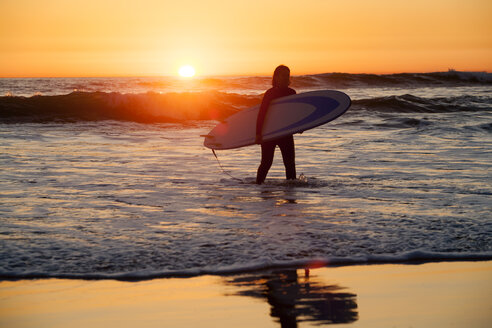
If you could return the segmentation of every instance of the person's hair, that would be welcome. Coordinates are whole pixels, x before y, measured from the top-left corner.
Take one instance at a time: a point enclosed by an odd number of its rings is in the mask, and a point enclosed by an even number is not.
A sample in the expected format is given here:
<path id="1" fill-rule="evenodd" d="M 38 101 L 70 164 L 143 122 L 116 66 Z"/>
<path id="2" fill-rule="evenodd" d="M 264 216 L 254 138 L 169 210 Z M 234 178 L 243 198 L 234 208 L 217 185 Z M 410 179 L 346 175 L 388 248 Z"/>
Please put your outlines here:
<path id="1" fill-rule="evenodd" d="M 290 84 L 290 80 L 285 80 L 285 76 L 289 77 L 290 75 L 290 70 L 287 66 L 283 65 L 279 65 L 275 70 L 273 74 L 272 83 L 273 87 L 286 87 Z"/>

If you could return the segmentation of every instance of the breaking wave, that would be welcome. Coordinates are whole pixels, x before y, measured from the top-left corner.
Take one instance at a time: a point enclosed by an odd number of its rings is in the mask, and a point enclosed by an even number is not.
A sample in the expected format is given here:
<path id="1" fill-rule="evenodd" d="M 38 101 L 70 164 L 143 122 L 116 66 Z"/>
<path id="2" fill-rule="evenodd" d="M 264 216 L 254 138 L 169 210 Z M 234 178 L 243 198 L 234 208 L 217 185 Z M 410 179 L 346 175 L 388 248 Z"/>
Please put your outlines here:
<path id="1" fill-rule="evenodd" d="M 271 75 L 265 76 L 241 76 L 223 77 L 219 76 L 203 77 L 197 77 L 191 80 L 186 80 L 170 77 L 90 77 L 68 78 L 0 78 L 0 95 L 21 96 L 46 95 L 64 95 L 75 91 L 92 93 L 97 92 L 129 94 L 143 94 L 149 92 L 164 93 L 188 91 L 195 92 L 210 92 L 215 91 L 232 93 L 258 95 L 271 86 Z M 425 87 L 446 88 L 469 86 L 492 86 L 492 73 L 484 72 L 466 72 L 450 70 L 446 72 L 383 74 L 366 74 L 328 73 L 309 75 L 296 75 L 292 77 L 292 87 L 299 91 L 310 91 L 324 89 L 372 88 L 407 88 L 412 89 Z"/>
<path id="2" fill-rule="evenodd" d="M 256 96 L 241 95 L 217 92 L 177 93 L 160 94 L 151 92 L 143 94 L 129 94 L 97 92 L 74 92 L 66 95 L 21 97 L 10 96 L 0 97 L 0 121 L 6 123 L 59 121 L 64 122 L 110 120 L 131 121 L 143 123 L 166 122 L 180 122 L 190 120 L 220 120 L 243 108 L 249 107 L 259 102 L 260 98 Z"/>
<path id="3" fill-rule="evenodd" d="M 451 87 L 469 85 L 492 85 L 492 73 L 482 72 L 465 72 L 450 70 L 446 72 L 420 73 L 379 74 L 360 74 L 338 73 L 330 73 L 300 76 L 294 78 L 294 85 L 301 88 L 310 88 L 316 86 L 320 86 L 336 88 L 367 87 L 414 87 L 437 86 L 444 86 Z"/>
<path id="4" fill-rule="evenodd" d="M 180 270 L 145 270 L 141 271 L 108 273 L 109 272 L 78 273 L 46 272 L 0 272 L 0 280 L 42 279 L 47 278 L 101 280 L 109 279 L 127 281 L 140 281 L 160 278 L 189 277 L 204 275 L 218 275 L 237 274 L 262 270 L 292 267 L 293 268 L 317 268 L 325 266 L 339 266 L 377 264 L 405 264 L 434 262 L 471 261 L 488 261 L 492 260 L 492 255 L 490 252 L 478 253 L 446 253 L 421 251 L 417 250 L 395 254 L 387 254 L 346 257 L 328 257 L 297 260 L 281 261 L 266 261 L 247 264 L 240 264 L 212 267 L 213 266 L 186 269 Z"/>
<path id="5" fill-rule="evenodd" d="M 426 98 L 406 94 L 401 96 L 396 96 L 378 97 L 367 99 L 356 100 L 352 102 L 352 109 L 388 112 L 421 112 L 434 113 L 449 112 L 472 111 L 486 111 L 492 109 L 492 97 L 480 96 L 467 96 L 448 97 Z"/>
<path id="6" fill-rule="evenodd" d="M 109 120 L 130 121 L 142 123 L 181 122 L 196 120 L 221 120 L 238 111 L 257 104 L 261 101 L 261 95 L 249 95 L 210 91 L 202 92 L 170 93 L 163 94 L 150 92 L 141 94 L 129 94 L 97 92 L 74 92 L 66 95 L 21 97 L 13 96 L 0 97 L 0 122 L 5 123 L 40 122 L 64 122 Z M 420 112 L 432 113 L 451 112 L 488 111 L 492 109 L 492 96 L 474 96 L 468 95 L 452 97 L 427 98 L 406 94 L 401 96 L 388 96 L 354 100 L 350 110 L 363 110 L 381 112 L 407 113 Z"/>

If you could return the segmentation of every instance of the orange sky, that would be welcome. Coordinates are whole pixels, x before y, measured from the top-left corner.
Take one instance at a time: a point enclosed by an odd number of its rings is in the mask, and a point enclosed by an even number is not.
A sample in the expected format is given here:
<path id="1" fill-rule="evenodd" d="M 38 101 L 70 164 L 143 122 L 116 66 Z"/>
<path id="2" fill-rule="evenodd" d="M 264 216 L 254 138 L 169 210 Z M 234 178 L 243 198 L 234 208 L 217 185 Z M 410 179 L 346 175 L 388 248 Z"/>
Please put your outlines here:
<path id="1" fill-rule="evenodd" d="M 205 1 L 173 0 L 88 0 L 82 1 L 60 0 L 1 0 L 0 5 L 0 77 L 109 76 L 127 76 L 176 75 L 179 67 L 185 64 L 193 65 L 199 75 L 217 75 L 270 74 L 275 66 L 282 63 L 290 66 L 294 75 L 325 72 L 376 73 L 444 71 L 448 69 L 492 71 L 492 0 L 415 0 L 411 1 L 391 0 L 285 0 L 281 1 L 255 0 L 209 0 Z"/>

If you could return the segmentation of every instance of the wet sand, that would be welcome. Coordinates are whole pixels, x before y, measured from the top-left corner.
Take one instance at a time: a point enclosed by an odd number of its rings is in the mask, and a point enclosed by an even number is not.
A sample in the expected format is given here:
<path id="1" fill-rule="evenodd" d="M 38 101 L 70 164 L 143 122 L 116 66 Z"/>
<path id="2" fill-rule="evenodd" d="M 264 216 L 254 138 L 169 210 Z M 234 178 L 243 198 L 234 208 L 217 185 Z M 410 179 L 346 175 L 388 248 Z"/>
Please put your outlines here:
<path id="1" fill-rule="evenodd" d="M 133 282 L 106 280 L 95 281 L 56 279 L 6 281 L 0 282 L 0 327 L 227 327 L 305 327 L 335 324 L 343 324 L 348 327 L 489 327 L 492 317 L 492 261 L 476 262 L 445 262 L 414 265 L 376 265 L 333 267 L 325 267 L 309 270 L 288 268 L 225 276 L 203 276 L 191 278 L 172 278 Z"/>

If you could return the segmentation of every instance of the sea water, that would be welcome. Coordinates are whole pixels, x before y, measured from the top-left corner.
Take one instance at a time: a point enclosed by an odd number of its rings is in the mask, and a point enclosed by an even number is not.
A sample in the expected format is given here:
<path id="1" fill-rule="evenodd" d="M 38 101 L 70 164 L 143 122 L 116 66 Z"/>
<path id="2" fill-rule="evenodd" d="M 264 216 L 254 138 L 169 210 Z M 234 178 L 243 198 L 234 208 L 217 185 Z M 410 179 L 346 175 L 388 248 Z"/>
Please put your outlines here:
<path id="1" fill-rule="evenodd" d="M 264 185 L 254 183 L 260 156 L 259 146 L 217 152 L 219 164 L 201 138 L 223 117 L 259 102 L 270 81 L 270 77 L 220 77 L 186 80 L 169 78 L 112 78 L 0 79 L 0 130 L 0 276 L 4 279 L 51 277 L 139 279 L 211 273 L 239 272 L 260 268 L 318 263 L 337 264 L 492 258 L 492 77 L 486 73 L 445 72 L 441 73 L 383 75 L 327 74 L 293 77 L 293 87 L 299 92 L 323 89 L 337 89 L 347 93 L 354 101 L 350 110 L 337 120 L 295 136 L 298 181 L 286 181 L 279 150 Z"/>

